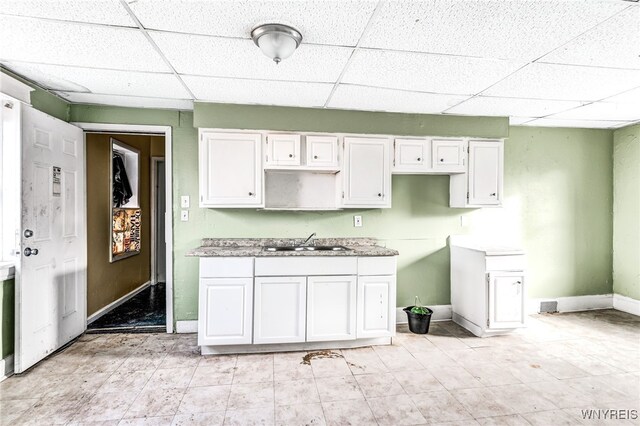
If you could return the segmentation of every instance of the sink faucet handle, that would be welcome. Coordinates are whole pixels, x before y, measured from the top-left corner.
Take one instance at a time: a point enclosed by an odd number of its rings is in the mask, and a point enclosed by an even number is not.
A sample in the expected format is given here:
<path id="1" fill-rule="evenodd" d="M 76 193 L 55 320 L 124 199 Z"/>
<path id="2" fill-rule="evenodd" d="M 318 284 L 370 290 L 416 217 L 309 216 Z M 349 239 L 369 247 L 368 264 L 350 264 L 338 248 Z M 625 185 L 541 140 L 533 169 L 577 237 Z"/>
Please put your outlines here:
<path id="1" fill-rule="evenodd" d="M 316 236 L 316 233 L 315 232 L 311 234 L 302 244 L 303 246 L 305 245 Z"/>

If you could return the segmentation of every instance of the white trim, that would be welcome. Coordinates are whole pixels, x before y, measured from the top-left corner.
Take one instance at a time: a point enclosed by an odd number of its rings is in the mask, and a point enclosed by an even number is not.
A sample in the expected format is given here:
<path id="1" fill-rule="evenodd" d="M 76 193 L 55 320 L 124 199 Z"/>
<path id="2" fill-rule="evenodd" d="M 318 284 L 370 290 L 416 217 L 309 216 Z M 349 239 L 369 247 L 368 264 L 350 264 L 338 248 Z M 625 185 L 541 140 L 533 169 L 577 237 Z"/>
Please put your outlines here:
<path id="1" fill-rule="evenodd" d="M 156 156 L 151 156 L 151 168 L 150 185 L 151 189 L 150 194 L 151 231 L 151 259 L 150 277 L 151 285 L 155 285 L 158 281 L 157 276 L 157 264 L 156 260 L 157 254 L 157 229 L 156 216 L 157 212 L 156 205 L 158 196 L 156 187 L 157 185 L 157 180 L 158 162 L 164 161 L 164 157 Z"/>
<path id="2" fill-rule="evenodd" d="M 618 294 L 613 294 L 613 308 L 617 310 L 625 312 L 638 316 L 640 316 L 640 301 L 629 297 Z"/>
<path id="3" fill-rule="evenodd" d="M 0 71 L 0 85 L 3 94 L 5 94 L 17 100 L 26 104 L 31 105 L 30 94 L 35 89 L 24 83 Z"/>
<path id="4" fill-rule="evenodd" d="M 87 319 L 87 325 L 95 321 L 112 310 L 121 305 L 145 289 L 150 286 L 150 281 L 147 281 L 140 286 L 123 296 L 111 303 L 97 311 L 91 315 Z"/>
<path id="5" fill-rule="evenodd" d="M 176 333 L 197 333 L 198 331 L 198 321 L 196 320 L 186 320 L 184 321 L 176 321 Z"/>
<path id="6" fill-rule="evenodd" d="M 4 380 L 13 375 L 14 369 L 14 355 L 9 355 L 5 358 L 0 360 L 0 383 Z"/>
<path id="7" fill-rule="evenodd" d="M 446 321 L 452 319 L 452 309 L 451 305 L 431 305 L 427 307 L 429 307 L 433 312 L 431 319 L 433 321 Z M 396 324 L 408 324 L 407 314 L 403 311 L 404 307 L 396 307 Z"/>
<path id="8" fill-rule="evenodd" d="M 166 200 L 165 227 L 166 249 L 166 326 L 167 333 L 172 333 L 174 329 L 173 324 L 174 319 L 173 302 L 173 228 L 172 205 L 173 201 L 172 190 L 172 126 L 115 124 L 97 123 L 73 122 L 72 124 L 81 128 L 86 132 L 109 132 L 118 133 L 127 132 L 156 134 L 160 133 L 164 133 L 165 139 L 165 193 Z"/>
<path id="9" fill-rule="evenodd" d="M 613 294 L 603 294 L 601 295 L 591 295 L 549 298 L 530 299 L 527 303 L 527 314 L 530 315 L 540 313 L 540 302 L 546 302 L 553 301 L 557 302 L 557 312 L 571 312 L 591 310 L 609 309 L 613 308 Z"/>
<path id="10" fill-rule="evenodd" d="M 279 352 L 319 350 L 326 349 L 338 349 L 355 348 L 376 345 L 390 345 L 392 342 L 392 337 L 380 337 L 378 338 L 370 338 L 340 341 L 324 341 L 312 342 L 290 343 L 264 344 L 228 345 L 210 346 L 201 346 L 201 355 L 222 354 L 227 354 L 231 353 L 235 354 L 250 353 Z"/>
<path id="11" fill-rule="evenodd" d="M 0 262 L 0 281 L 4 281 L 12 279 L 15 277 L 15 266 L 10 262 Z"/>

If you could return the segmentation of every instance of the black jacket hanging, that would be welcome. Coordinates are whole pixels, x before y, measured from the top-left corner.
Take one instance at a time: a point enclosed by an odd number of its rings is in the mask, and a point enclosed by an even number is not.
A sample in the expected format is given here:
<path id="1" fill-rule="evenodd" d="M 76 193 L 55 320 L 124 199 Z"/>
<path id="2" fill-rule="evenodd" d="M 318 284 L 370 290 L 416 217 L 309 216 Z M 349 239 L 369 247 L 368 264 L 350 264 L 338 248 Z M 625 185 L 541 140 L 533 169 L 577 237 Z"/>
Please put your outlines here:
<path id="1" fill-rule="evenodd" d="M 133 194 L 126 172 L 124 162 L 121 156 L 114 153 L 112 163 L 113 177 L 112 181 L 113 197 L 113 203 L 114 207 L 120 207 L 128 202 Z"/>

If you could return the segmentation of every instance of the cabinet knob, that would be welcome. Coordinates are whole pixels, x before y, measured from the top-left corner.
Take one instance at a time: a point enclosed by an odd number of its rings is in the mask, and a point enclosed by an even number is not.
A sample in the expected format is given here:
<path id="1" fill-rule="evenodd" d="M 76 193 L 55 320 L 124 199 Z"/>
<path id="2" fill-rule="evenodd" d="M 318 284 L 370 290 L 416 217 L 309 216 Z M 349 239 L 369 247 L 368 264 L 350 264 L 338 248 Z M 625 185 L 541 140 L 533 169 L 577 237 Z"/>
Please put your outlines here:
<path id="1" fill-rule="evenodd" d="M 516 284 L 522 284 L 522 282 L 520 281 L 516 281 Z"/>
<path id="2" fill-rule="evenodd" d="M 378 193 L 378 197 L 382 197 L 382 193 Z"/>
<path id="3" fill-rule="evenodd" d="M 316 155 L 313 156 L 314 159 L 318 159 L 318 156 Z"/>
<path id="4" fill-rule="evenodd" d="M 440 162 L 444 162 L 444 159 L 442 158 L 441 157 Z"/>
<path id="5" fill-rule="evenodd" d="M 422 160 L 419 156 L 417 159 L 418 162 L 422 161 Z"/>
<path id="6" fill-rule="evenodd" d="M 496 196 L 496 195 L 495 191 L 494 193 L 488 194 L 491 196 Z"/>
<path id="7" fill-rule="evenodd" d="M 249 196 L 253 196 L 255 194 L 253 192 L 249 192 L 248 194 Z"/>
<path id="8" fill-rule="evenodd" d="M 294 155 L 293 154 L 289 154 L 289 158 L 293 158 Z"/>

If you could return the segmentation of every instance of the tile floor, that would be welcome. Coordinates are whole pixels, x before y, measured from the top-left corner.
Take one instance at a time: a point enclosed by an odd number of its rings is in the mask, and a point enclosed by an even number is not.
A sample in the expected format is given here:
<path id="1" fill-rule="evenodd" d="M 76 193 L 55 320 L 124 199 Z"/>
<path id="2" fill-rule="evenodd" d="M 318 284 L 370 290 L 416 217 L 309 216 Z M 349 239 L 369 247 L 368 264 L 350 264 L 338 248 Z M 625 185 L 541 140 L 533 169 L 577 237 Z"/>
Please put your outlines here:
<path id="1" fill-rule="evenodd" d="M 603 424 L 605 420 L 582 420 L 582 409 L 621 410 L 617 416 L 634 414 L 628 410 L 640 410 L 640 318 L 613 310 L 568 314 L 532 316 L 529 329 L 508 336 L 483 339 L 474 337 L 451 322 L 434 323 L 428 336 L 411 335 L 402 326 L 392 346 L 333 351 L 333 357 L 313 358 L 309 366 L 301 363 L 305 352 L 233 356 L 199 356 L 194 335 L 138 334 L 84 334 L 77 342 L 23 375 L 11 377 L 0 384 L 0 416 L 2 425 L 46 424 L 95 425 L 271 425 L 400 425 L 411 424 L 518 425 Z M 638 418 L 612 421 L 616 424 L 640 424 Z"/>

